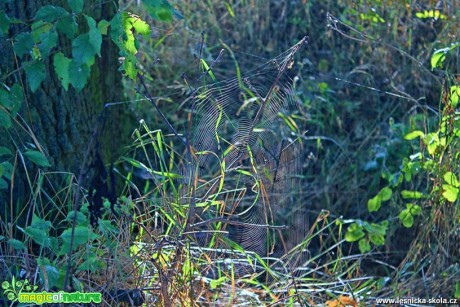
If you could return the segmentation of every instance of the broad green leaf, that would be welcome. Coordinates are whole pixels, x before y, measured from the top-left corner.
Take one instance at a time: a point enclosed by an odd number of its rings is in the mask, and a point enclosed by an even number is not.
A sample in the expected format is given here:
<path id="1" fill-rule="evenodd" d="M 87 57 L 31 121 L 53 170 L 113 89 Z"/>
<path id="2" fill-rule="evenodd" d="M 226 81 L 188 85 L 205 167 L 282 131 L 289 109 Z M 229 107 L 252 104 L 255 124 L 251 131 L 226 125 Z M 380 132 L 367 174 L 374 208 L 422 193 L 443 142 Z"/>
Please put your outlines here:
<path id="1" fill-rule="evenodd" d="M 15 83 L 10 89 L 10 100 L 13 104 L 13 107 L 11 108 L 11 112 L 10 112 L 13 117 L 16 117 L 17 113 L 19 110 L 24 100 L 23 88 L 18 84 L 20 83 Z"/>
<path id="2" fill-rule="evenodd" d="M 400 220 L 404 226 L 404 227 L 409 228 L 413 226 L 413 222 L 414 222 L 413 216 L 410 211 L 411 210 L 405 209 L 404 210 L 400 212 L 399 217 Z"/>
<path id="3" fill-rule="evenodd" d="M 74 212 L 76 211 L 70 211 L 67 215 L 65 221 L 72 222 L 73 222 L 73 219 L 76 218 L 76 223 L 79 225 L 84 224 L 86 221 L 87 223 L 87 218 L 82 212 L 78 211 L 76 217 L 74 216 Z"/>
<path id="4" fill-rule="evenodd" d="M 60 18 L 67 16 L 69 14 L 66 10 L 61 7 L 57 6 L 48 5 L 41 7 L 37 12 L 34 18 L 34 20 L 40 20 L 48 22 L 53 22 Z"/>
<path id="5" fill-rule="evenodd" d="M 409 133 L 404 136 L 404 139 L 408 140 L 412 140 L 418 137 L 424 137 L 425 134 L 421 131 L 417 130 L 415 131 L 413 131 Z"/>
<path id="6" fill-rule="evenodd" d="M 74 13 L 78 13 L 77 14 L 82 12 L 83 8 L 84 1 L 82 0 L 67 0 L 69 6 Z"/>
<path id="7" fill-rule="evenodd" d="M 417 18 L 424 19 L 428 18 L 441 19 L 447 19 L 447 16 L 441 13 L 440 10 L 436 10 L 430 9 L 432 10 L 427 10 L 420 12 L 418 12 L 415 14 Z"/>
<path id="8" fill-rule="evenodd" d="M 91 39 L 89 33 L 85 33 L 80 35 L 73 40 L 72 45 L 72 51 L 73 61 L 77 63 L 82 64 L 87 62 L 96 55 L 96 50 L 92 44 Z"/>
<path id="9" fill-rule="evenodd" d="M 12 154 L 11 150 L 9 148 L 2 146 L 0 146 L 0 157 L 5 155 L 7 156 L 11 156 Z"/>
<path id="10" fill-rule="evenodd" d="M 365 236 L 365 234 L 362 229 L 363 228 L 356 223 L 354 223 L 349 226 L 345 235 L 345 240 L 348 242 L 354 242 L 359 240 Z"/>
<path id="11" fill-rule="evenodd" d="M 7 189 L 8 187 L 8 183 L 2 178 L 0 178 L 0 190 L 3 189 Z"/>
<path id="12" fill-rule="evenodd" d="M 16 239 L 9 239 L 7 242 L 11 247 L 17 250 L 22 250 L 27 251 L 27 247 L 24 244 L 24 243 Z"/>
<path id="13" fill-rule="evenodd" d="M 6 161 L 5 161 L 0 164 L 3 168 L 3 177 L 9 180 L 11 180 L 11 178 L 13 171 L 13 166 L 10 162 Z"/>
<path id="14" fill-rule="evenodd" d="M 145 6 L 148 13 L 154 18 L 161 21 L 166 22 L 171 22 L 173 17 L 174 11 L 174 10 L 170 3 L 166 0 L 143 0 L 143 2 Z"/>
<path id="15" fill-rule="evenodd" d="M 102 36 L 101 32 L 97 26 L 96 27 L 96 22 L 92 17 L 85 15 L 85 17 L 90 28 L 89 32 L 88 32 L 91 45 L 92 45 L 95 53 L 96 54 L 100 57 L 101 56 L 100 54 L 102 42 Z"/>
<path id="16" fill-rule="evenodd" d="M 364 254 L 365 253 L 370 251 L 371 249 L 370 243 L 368 239 L 367 238 L 363 238 L 359 240 L 358 245 L 359 243 L 359 248 L 360 252 Z"/>
<path id="17" fill-rule="evenodd" d="M 68 70 L 69 72 L 69 80 L 72 85 L 77 91 L 81 91 L 83 89 L 87 82 L 90 75 L 90 68 L 85 64 L 79 64 L 81 63 L 74 61 L 76 60 L 72 60 L 69 64 Z"/>
<path id="18" fill-rule="evenodd" d="M 62 85 L 67 92 L 69 84 L 70 83 L 69 70 L 69 65 L 72 60 L 64 56 L 63 52 L 58 52 L 60 53 L 55 54 L 53 60 L 54 69 Z"/>
<path id="19" fill-rule="evenodd" d="M 12 124 L 9 112 L 2 108 L 0 108 L 0 126 L 4 126 L 2 127 L 7 128 L 11 127 Z"/>
<path id="20" fill-rule="evenodd" d="M 98 238 L 98 236 L 89 228 L 85 226 L 77 226 L 75 227 L 73 243 L 74 248 L 79 247 L 77 246 L 82 245 L 94 240 Z M 67 228 L 61 235 L 62 240 L 66 244 L 70 244 L 70 243 L 72 239 L 72 228 Z"/>
<path id="21" fill-rule="evenodd" d="M 443 48 L 445 49 L 436 50 L 431 58 L 431 62 L 432 70 L 439 67 L 442 68 L 444 60 L 445 60 L 446 56 L 446 54 L 449 50 L 449 48 Z"/>
<path id="22" fill-rule="evenodd" d="M 400 192 L 402 193 L 401 194 L 402 198 L 407 199 L 419 199 L 424 197 L 424 195 L 420 192 L 416 191 L 404 190 Z"/>
<path id="23" fill-rule="evenodd" d="M 455 187 L 460 187 L 460 184 L 455 174 L 451 172 L 446 172 L 443 177 L 446 183 Z"/>
<path id="24" fill-rule="evenodd" d="M 136 60 L 135 60 L 134 56 L 130 55 L 128 56 L 127 56 L 123 62 L 122 67 L 124 74 L 130 78 L 135 81 L 137 77 L 138 71 L 136 64 Z"/>
<path id="25" fill-rule="evenodd" d="M 49 247 L 50 245 L 49 235 L 47 230 L 36 228 L 30 226 L 25 229 L 21 228 L 22 227 L 17 226 L 20 230 L 31 238 L 34 242 L 43 247 Z"/>
<path id="26" fill-rule="evenodd" d="M 373 212 L 378 211 L 381 205 L 381 199 L 379 195 L 377 195 L 370 199 L 369 198 L 368 204 L 368 208 L 369 212 Z"/>
<path id="27" fill-rule="evenodd" d="M 97 255 L 91 255 L 82 263 L 78 266 L 77 271 L 77 272 L 84 271 L 89 271 L 94 274 L 101 270 L 107 269 L 106 268 L 106 264 L 101 258 L 96 256 Z"/>
<path id="28" fill-rule="evenodd" d="M 448 184 L 443 184 L 442 186 L 443 190 L 442 194 L 444 198 L 446 198 L 448 201 L 453 203 L 454 202 L 457 200 L 459 191 L 459 188 L 452 186 Z"/>
<path id="29" fill-rule="evenodd" d="M 420 215 L 421 213 L 421 207 L 419 205 L 407 204 L 407 209 L 410 210 L 410 213 L 415 216 L 416 215 Z"/>
<path id="30" fill-rule="evenodd" d="M 99 30 L 102 35 L 107 35 L 108 31 L 108 27 L 110 26 L 110 22 L 104 19 L 103 19 L 99 21 L 97 26 Z"/>
<path id="31" fill-rule="evenodd" d="M 58 36 L 57 32 L 53 29 L 52 30 L 45 33 L 40 36 L 40 41 L 37 45 L 40 51 L 42 57 L 47 57 L 49 54 L 52 48 L 56 47 L 57 45 L 58 40 Z"/>
<path id="32" fill-rule="evenodd" d="M 372 243 L 378 246 L 386 244 L 385 243 L 385 239 L 384 235 L 383 235 L 376 233 L 371 233 L 370 235 L 369 233 L 369 238 Z"/>
<path id="33" fill-rule="evenodd" d="M 0 106 L 2 106 L 8 109 L 9 110 L 12 108 L 13 104 L 13 103 L 11 100 L 9 91 L 6 90 L 2 88 L 0 88 Z"/>
<path id="34" fill-rule="evenodd" d="M 32 23 L 31 27 L 32 31 L 31 32 L 33 39 L 35 43 L 39 43 L 41 40 L 41 36 L 46 34 L 53 29 L 53 24 L 48 22 L 45 22 L 41 20 L 38 20 L 33 23 Z"/>
<path id="35" fill-rule="evenodd" d="M 39 166 L 43 167 L 47 167 L 51 166 L 45 156 L 39 151 L 31 150 L 27 150 L 24 154 L 30 161 Z"/>
<path id="36" fill-rule="evenodd" d="M 7 14 L 3 11 L 1 11 L 0 14 L 0 37 L 1 37 L 8 33 L 9 28 L 11 21 L 10 23 L 10 19 Z"/>
<path id="37" fill-rule="evenodd" d="M 32 92 L 35 92 L 39 87 L 41 83 L 46 77 L 46 75 L 45 66 L 43 62 L 37 60 L 30 63 L 31 62 L 24 64 L 24 69 L 26 73 L 27 79 Z"/>
<path id="38" fill-rule="evenodd" d="M 392 189 L 388 187 L 385 187 L 380 191 L 378 195 L 380 196 L 382 202 L 383 201 L 387 201 L 391 198 L 392 194 Z"/>
<path id="39" fill-rule="evenodd" d="M 14 52 L 15 52 L 17 56 L 21 57 L 25 54 L 27 54 L 31 52 L 34 45 L 34 42 L 31 33 L 27 32 L 23 32 L 23 33 L 18 34 L 15 39 L 14 48 Z"/>
<path id="40" fill-rule="evenodd" d="M 364 227 L 368 233 L 372 233 L 382 235 L 380 236 L 384 236 L 386 233 L 387 228 L 388 224 L 388 221 L 384 221 L 379 224 L 375 223 L 364 223 Z"/>
<path id="41" fill-rule="evenodd" d="M 59 32 L 64 34 L 68 39 L 72 40 L 75 36 L 78 30 L 78 25 L 75 19 L 75 16 L 71 15 L 69 15 L 59 20 L 56 24 L 56 28 Z"/>

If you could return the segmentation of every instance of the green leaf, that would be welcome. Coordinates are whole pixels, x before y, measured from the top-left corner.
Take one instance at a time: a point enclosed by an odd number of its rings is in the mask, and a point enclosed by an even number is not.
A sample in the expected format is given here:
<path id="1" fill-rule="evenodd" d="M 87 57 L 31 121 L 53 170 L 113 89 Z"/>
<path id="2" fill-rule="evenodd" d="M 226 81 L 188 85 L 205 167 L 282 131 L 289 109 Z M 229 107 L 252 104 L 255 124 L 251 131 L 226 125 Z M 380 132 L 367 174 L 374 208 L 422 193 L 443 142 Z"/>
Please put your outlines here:
<path id="1" fill-rule="evenodd" d="M 400 221 L 403 223 L 404 227 L 409 228 L 413 226 L 414 221 L 413 216 L 410 211 L 411 210 L 405 209 L 404 210 L 400 212 L 399 217 Z"/>
<path id="2" fill-rule="evenodd" d="M 57 6 L 48 5 L 41 7 L 37 12 L 34 18 L 34 20 L 40 20 L 48 22 L 53 22 L 60 18 L 67 16 L 69 14 L 66 10 L 61 7 Z"/>
<path id="3" fill-rule="evenodd" d="M 75 227 L 73 244 L 74 248 L 76 248 L 80 245 L 82 245 L 94 240 L 98 238 L 99 236 L 94 233 L 91 229 L 85 226 L 77 226 Z M 61 235 L 62 240 L 66 244 L 70 244 L 70 243 L 72 239 L 72 228 L 67 228 Z"/>
<path id="4" fill-rule="evenodd" d="M 385 241 L 385 236 L 377 233 L 371 233 L 370 235 L 369 233 L 369 238 L 372 243 L 378 246 L 384 245 Z"/>
<path id="5" fill-rule="evenodd" d="M 22 87 L 19 83 L 15 83 L 10 89 L 10 100 L 13 104 L 13 106 L 10 113 L 11 113 L 12 117 L 16 117 L 17 113 L 19 110 L 24 100 L 23 88 Z"/>
<path id="6" fill-rule="evenodd" d="M 345 235 L 345 240 L 348 242 L 354 242 L 359 240 L 365 236 L 365 234 L 362 229 L 363 228 L 356 223 L 354 223 L 349 226 Z"/>
<path id="7" fill-rule="evenodd" d="M 82 12 L 83 8 L 84 1 L 82 0 L 69 0 L 67 1 L 69 6 L 75 14 L 76 12 L 77 14 Z"/>
<path id="8" fill-rule="evenodd" d="M 49 247 L 50 245 L 49 235 L 47 230 L 36 228 L 30 226 L 25 229 L 21 228 L 22 227 L 17 226 L 17 228 L 30 237 L 34 242 L 43 247 Z"/>
<path id="9" fill-rule="evenodd" d="M 39 151 L 31 150 L 27 150 L 24 154 L 30 161 L 39 166 L 43 167 L 47 167 L 51 166 L 45 156 Z"/>
<path id="10" fill-rule="evenodd" d="M 415 191 L 404 190 L 400 192 L 402 193 L 401 194 L 402 198 L 407 199 L 419 199 L 425 197 L 421 192 Z"/>
<path id="11" fill-rule="evenodd" d="M 11 178 L 13 171 L 13 166 L 10 162 L 6 161 L 5 161 L 0 164 L 3 168 L 3 177 L 9 180 L 11 180 Z"/>
<path id="12" fill-rule="evenodd" d="M 135 81 L 137 77 L 138 71 L 136 64 L 137 61 L 136 60 L 134 56 L 130 55 L 124 59 L 122 66 L 122 69 L 125 75 Z"/>
<path id="13" fill-rule="evenodd" d="M 443 48 L 445 49 L 436 50 L 431 58 L 431 62 L 432 70 L 439 67 L 442 68 L 443 63 L 446 57 L 446 54 L 449 50 L 449 48 Z"/>
<path id="14" fill-rule="evenodd" d="M 135 18 L 132 18 L 132 20 L 131 22 L 133 27 L 137 34 L 141 34 L 142 35 L 147 36 L 151 34 L 150 26 L 144 21 L 139 17 Z"/>
<path id="15" fill-rule="evenodd" d="M 225 276 L 223 276 L 217 279 L 214 279 L 210 281 L 210 285 L 211 289 L 215 289 L 219 287 L 224 284 L 224 283 L 228 281 L 228 278 Z"/>
<path id="16" fill-rule="evenodd" d="M 404 136 L 404 139 L 408 140 L 412 140 L 418 137 L 424 137 L 425 134 L 421 131 L 417 130 L 415 131 L 413 131 L 409 133 Z"/>
<path id="17" fill-rule="evenodd" d="M 102 36 L 101 32 L 97 26 L 96 27 L 96 22 L 92 17 L 85 15 L 85 17 L 90 28 L 89 32 L 88 32 L 91 45 L 93 46 L 95 54 L 97 54 L 100 58 L 100 54 L 102 42 Z"/>
<path id="18" fill-rule="evenodd" d="M 90 69 L 86 64 L 82 64 L 74 60 L 71 60 L 68 67 L 69 77 L 70 84 L 78 91 L 82 90 L 86 84 L 90 75 Z"/>
<path id="19" fill-rule="evenodd" d="M 11 156 L 12 154 L 11 150 L 9 148 L 2 146 L 0 146 L 0 157 L 5 155 L 7 156 Z"/>
<path id="20" fill-rule="evenodd" d="M 1 37 L 7 34 L 9 29 L 10 23 L 10 19 L 7 14 L 3 11 L 1 11 L 0 14 L 0 37 Z"/>
<path id="21" fill-rule="evenodd" d="M 376 195 L 376 196 L 370 199 L 369 198 L 368 204 L 368 208 L 369 212 L 373 212 L 378 211 L 381 205 L 381 199 L 379 195 Z"/>
<path id="22" fill-rule="evenodd" d="M 365 253 L 370 251 L 371 249 L 371 247 L 368 239 L 366 238 L 361 238 L 358 243 L 360 251 L 360 252 L 364 254 Z"/>
<path id="23" fill-rule="evenodd" d="M 448 184 L 443 184 L 442 186 L 443 190 L 443 194 L 442 192 L 443 197 L 447 199 L 448 201 L 452 203 L 456 201 L 458 197 L 459 189 L 459 188 L 452 186 Z"/>
<path id="24" fill-rule="evenodd" d="M 460 86 L 456 85 L 458 86 L 451 86 L 450 89 L 450 101 L 453 108 L 456 108 L 459 101 L 460 95 Z"/>
<path id="25" fill-rule="evenodd" d="M 75 36 L 78 30 L 78 25 L 75 19 L 75 16 L 69 15 L 59 20 L 56 24 L 56 29 L 60 32 L 64 34 L 68 39 L 72 40 Z"/>
<path id="26" fill-rule="evenodd" d="M 18 250 L 22 250 L 27 251 L 27 247 L 24 244 L 24 243 L 16 239 L 9 239 L 7 242 L 12 248 Z"/>
<path id="27" fill-rule="evenodd" d="M 84 271 L 89 271 L 94 274 L 101 270 L 103 270 L 106 268 L 106 264 L 100 257 L 94 256 L 89 256 L 87 260 L 86 260 L 78 266 L 77 271 L 77 272 Z"/>
<path id="28" fill-rule="evenodd" d="M 73 40 L 72 45 L 72 54 L 74 61 L 80 64 L 82 64 L 88 62 L 91 58 L 95 56 L 96 52 L 96 51 L 91 42 L 91 39 L 89 33 L 85 33 L 80 35 Z"/>
<path id="29" fill-rule="evenodd" d="M 58 39 L 58 35 L 57 33 L 54 29 L 50 31 L 45 33 L 40 36 L 40 42 L 38 45 L 42 57 L 47 57 L 49 54 L 52 48 L 56 47 L 57 45 Z"/>
<path id="30" fill-rule="evenodd" d="M 54 69 L 62 85 L 67 92 L 69 84 L 70 83 L 69 70 L 69 65 L 72 60 L 64 56 L 63 52 L 58 52 L 60 53 L 55 54 L 53 59 Z"/>
<path id="31" fill-rule="evenodd" d="M 77 212 L 77 216 L 75 217 L 76 219 L 76 223 L 80 225 L 85 223 L 87 222 L 87 218 L 82 212 L 78 211 Z M 73 222 L 74 216 L 74 212 L 76 211 L 70 211 L 67 215 L 65 221 L 72 222 Z"/>
<path id="32" fill-rule="evenodd" d="M 380 191 L 378 195 L 380 196 L 382 202 L 387 201 L 391 198 L 392 194 L 392 189 L 388 187 L 385 187 Z"/>
<path id="33" fill-rule="evenodd" d="M 447 183 L 455 187 L 460 187 L 460 184 L 455 174 L 451 172 L 446 172 L 443 177 L 446 182 Z"/>
<path id="34" fill-rule="evenodd" d="M 160 21 L 165 22 L 171 22 L 173 17 L 174 11 L 174 10 L 170 3 L 166 0 L 143 0 L 143 2 L 145 6 L 148 13 L 154 18 Z"/>
<path id="35" fill-rule="evenodd" d="M 2 178 L 0 178 L 0 190 L 3 189 L 7 189 L 8 187 L 8 183 Z"/>
<path id="36" fill-rule="evenodd" d="M 37 90 L 41 83 L 46 77 L 46 75 L 45 66 L 43 62 L 37 60 L 30 63 L 30 62 L 25 64 L 24 67 L 29 85 L 33 93 Z"/>
<path id="37" fill-rule="evenodd" d="M 30 53 L 34 45 L 34 42 L 31 33 L 27 32 L 23 32 L 23 33 L 18 34 L 15 39 L 14 50 L 17 56 L 21 57 L 25 54 L 26 54 Z"/>
<path id="38" fill-rule="evenodd" d="M 108 31 L 108 27 L 110 26 L 110 22 L 104 19 L 103 19 L 99 21 L 98 25 L 97 25 L 99 30 L 102 35 L 107 35 Z"/>
<path id="39" fill-rule="evenodd" d="M 419 205 L 407 204 L 407 209 L 410 210 L 410 213 L 415 216 L 416 215 L 420 215 L 421 213 L 421 207 Z"/>
<path id="40" fill-rule="evenodd" d="M 2 108 L 0 108 L 0 126 L 4 126 L 2 127 L 7 128 L 11 127 L 12 124 L 9 112 Z"/>

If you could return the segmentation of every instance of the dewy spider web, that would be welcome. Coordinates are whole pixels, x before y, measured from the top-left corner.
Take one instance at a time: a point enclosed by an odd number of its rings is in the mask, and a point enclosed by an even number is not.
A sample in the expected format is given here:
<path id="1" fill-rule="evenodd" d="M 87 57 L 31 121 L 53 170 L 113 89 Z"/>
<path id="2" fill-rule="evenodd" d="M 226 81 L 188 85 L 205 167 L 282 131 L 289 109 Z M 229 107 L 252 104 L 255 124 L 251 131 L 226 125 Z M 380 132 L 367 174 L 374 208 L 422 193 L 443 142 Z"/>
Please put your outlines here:
<path id="1" fill-rule="evenodd" d="M 202 245 L 208 245 L 218 241 L 212 230 L 227 230 L 231 239 L 245 249 L 263 256 L 284 254 L 303 239 L 307 232 L 307 218 L 296 195 L 300 191 L 299 178 L 301 166 L 300 157 L 300 141 L 298 129 L 290 116 L 299 109 L 288 73 L 294 63 L 294 56 L 306 41 L 306 37 L 282 54 L 251 71 L 231 80 L 216 83 L 198 90 L 195 97 L 191 102 L 192 121 L 190 132 L 190 146 L 194 160 L 184 168 L 183 174 L 190 185 L 196 178 L 197 186 L 195 196 L 196 202 L 203 209 L 197 212 L 194 230 L 209 235 L 205 236 L 196 235 Z"/>

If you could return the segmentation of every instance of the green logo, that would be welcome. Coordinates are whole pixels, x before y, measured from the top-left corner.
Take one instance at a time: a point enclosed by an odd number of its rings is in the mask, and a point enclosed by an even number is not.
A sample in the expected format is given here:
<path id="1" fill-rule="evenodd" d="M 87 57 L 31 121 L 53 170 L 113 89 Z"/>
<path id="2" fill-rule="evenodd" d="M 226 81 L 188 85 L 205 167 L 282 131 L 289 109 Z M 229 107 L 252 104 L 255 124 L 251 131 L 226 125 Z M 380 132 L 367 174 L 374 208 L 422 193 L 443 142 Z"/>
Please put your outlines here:
<path id="1" fill-rule="evenodd" d="M 2 282 L 2 286 L 3 292 L 7 299 L 13 302 L 26 303 L 32 303 L 40 305 L 46 303 L 62 303 L 66 304 L 75 303 L 101 303 L 101 293 L 90 293 L 72 292 L 70 293 L 61 291 L 57 292 L 49 292 L 45 291 L 39 292 L 35 292 L 38 287 L 29 283 L 28 279 L 22 280 L 17 280 L 13 276 L 11 283 L 7 281 Z"/>

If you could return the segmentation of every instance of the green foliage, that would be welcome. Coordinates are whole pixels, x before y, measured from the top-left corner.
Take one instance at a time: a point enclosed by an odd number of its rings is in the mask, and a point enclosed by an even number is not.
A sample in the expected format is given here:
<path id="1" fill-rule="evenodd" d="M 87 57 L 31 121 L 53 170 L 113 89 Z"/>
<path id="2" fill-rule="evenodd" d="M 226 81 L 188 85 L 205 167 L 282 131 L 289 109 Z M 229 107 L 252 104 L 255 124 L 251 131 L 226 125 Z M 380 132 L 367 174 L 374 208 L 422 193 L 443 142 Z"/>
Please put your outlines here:
<path id="1" fill-rule="evenodd" d="M 374 223 L 369 223 L 364 221 L 358 220 L 357 222 L 353 223 L 349 226 L 345 235 L 345 240 L 348 242 L 354 242 L 358 241 L 358 245 L 361 253 L 365 253 L 371 251 L 371 243 L 377 246 L 384 245 L 385 241 L 386 232 L 388 227 L 388 221 L 384 221 L 378 224 Z"/>
<path id="2" fill-rule="evenodd" d="M 368 208 L 369 212 L 379 211 L 382 202 L 385 202 L 391 199 L 392 193 L 392 192 L 391 188 L 387 187 L 385 187 L 374 197 L 369 200 L 368 203 Z"/>
<path id="3" fill-rule="evenodd" d="M 24 156 L 37 165 L 43 167 L 49 167 L 50 165 L 48 161 L 45 156 L 41 152 L 33 150 L 29 150 L 25 152 L 24 151 Z"/>

